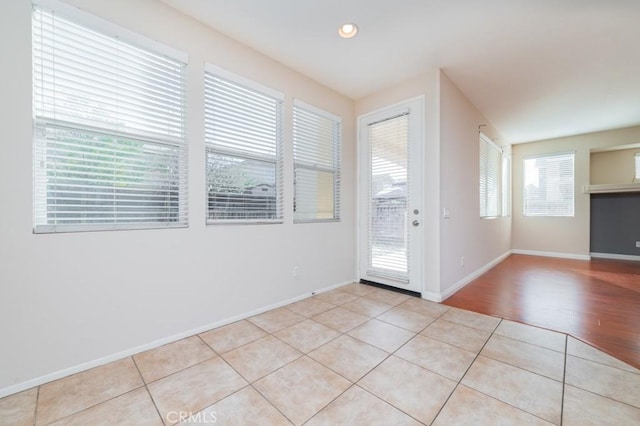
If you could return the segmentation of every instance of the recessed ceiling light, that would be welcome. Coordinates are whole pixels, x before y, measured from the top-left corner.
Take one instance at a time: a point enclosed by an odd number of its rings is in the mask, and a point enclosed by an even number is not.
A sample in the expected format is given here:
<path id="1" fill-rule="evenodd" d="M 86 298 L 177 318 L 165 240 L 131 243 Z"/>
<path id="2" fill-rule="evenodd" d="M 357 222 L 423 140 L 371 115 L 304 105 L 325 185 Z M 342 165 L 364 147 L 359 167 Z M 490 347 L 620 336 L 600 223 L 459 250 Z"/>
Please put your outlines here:
<path id="1" fill-rule="evenodd" d="M 358 27 L 356 24 L 352 23 L 346 23 L 341 25 L 338 31 L 338 32 L 341 37 L 346 39 L 354 37 L 357 33 L 358 31 Z"/>

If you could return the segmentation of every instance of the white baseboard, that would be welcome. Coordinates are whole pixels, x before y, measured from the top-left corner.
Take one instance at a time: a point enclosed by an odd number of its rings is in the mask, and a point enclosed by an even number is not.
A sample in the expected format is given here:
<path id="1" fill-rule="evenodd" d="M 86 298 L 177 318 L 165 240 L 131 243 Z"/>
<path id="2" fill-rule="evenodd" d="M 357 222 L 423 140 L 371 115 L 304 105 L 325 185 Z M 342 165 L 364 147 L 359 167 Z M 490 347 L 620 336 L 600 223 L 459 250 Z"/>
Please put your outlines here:
<path id="1" fill-rule="evenodd" d="M 517 254 L 535 256 L 549 257 L 558 258 L 572 259 L 577 260 L 591 260 L 589 255 L 566 253 L 541 251 L 531 250 L 513 249 L 510 251 L 514 254 Z"/>
<path id="2" fill-rule="evenodd" d="M 599 258 L 608 259 L 621 260 L 640 261 L 640 256 L 632 255 L 617 254 L 607 253 L 601 253 L 593 252 L 589 254 L 593 258 Z"/>
<path id="3" fill-rule="evenodd" d="M 316 294 L 331 290 L 357 281 L 355 279 L 328 286 L 310 293 L 297 296 L 287 300 L 253 310 L 249 312 L 189 330 L 139 346 L 61 370 L 0 389 L 0 398 L 10 395 L 74 374 L 112 362 L 120 360 L 161 346 L 222 326 L 257 315 L 261 313 L 287 305 L 304 299 Z"/>
<path id="4" fill-rule="evenodd" d="M 468 275 L 464 277 L 460 280 L 440 293 L 440 299 L 438 302 L 445 300 L 477 278 L 504 260 L 513 252 L 509 250 L 483 266 Z"/>
<path id="5" fill-rule="evenodd" d="M 443 300 L 440 292 L 424 291 L 420 294 L 422 298 L 430 301 L 439 303 Z"/>

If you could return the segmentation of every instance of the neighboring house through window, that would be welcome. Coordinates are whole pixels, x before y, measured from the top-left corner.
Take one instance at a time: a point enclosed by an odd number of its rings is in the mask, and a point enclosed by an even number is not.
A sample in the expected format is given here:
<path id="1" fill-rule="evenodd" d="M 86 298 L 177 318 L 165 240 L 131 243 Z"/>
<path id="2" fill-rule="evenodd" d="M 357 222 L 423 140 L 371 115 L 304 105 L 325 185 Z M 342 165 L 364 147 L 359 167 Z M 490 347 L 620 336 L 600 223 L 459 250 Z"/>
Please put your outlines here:
<path id="1" fill-rule="evenodd" d="M 186 55 L 61 4 L 59 10 L 53 11 L 35 4 L 32 15 L 34 145 L 34 233 L 187 226 L 187 160 L 184 130 L 185 92 L 184 76 Z"/>
<path id="2" fill-rule="evenodd" d="M 249 80 L 212 66 L 208 66 L 205 75 L 205 127 L 207 194 L 207 223 L 219 223 L 242 222 L 247 223 L 282 222 L 282 135 L 283 95 Z"/>

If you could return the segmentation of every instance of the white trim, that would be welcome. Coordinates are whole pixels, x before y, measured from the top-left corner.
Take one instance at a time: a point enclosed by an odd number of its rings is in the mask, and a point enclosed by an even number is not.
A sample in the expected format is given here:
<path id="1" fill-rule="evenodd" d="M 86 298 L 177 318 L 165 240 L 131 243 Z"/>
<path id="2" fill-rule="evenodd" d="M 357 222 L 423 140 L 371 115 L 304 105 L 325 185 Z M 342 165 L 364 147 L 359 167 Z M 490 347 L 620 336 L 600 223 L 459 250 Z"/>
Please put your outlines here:
<path id="1" fill-rule="evenodd" d="M 512 254 L 517 254 L 535 256 L 547 257 L 560 258 L 580 260 L 590 260 L 590 255 L 580 254 L 566 253 L 554 252 L 540 251 L 532 250 L 512 249 Z"/>
<path id="2" fill-rule="evenodd" d="M 325 292 L 356 282 L 356 280 L 349 280 L 321 288 L 313 292 L 301 295 L 238 315 L 206 325 L 192 329 L 145 344 L 103 357 L 67 368 L 0 389 L 0 398 L 14 394 L 65 377 L 97 367 L 105 364 L 123 359 L 137 354 L 146 351 L 216 328 L 254 316 L 270 310 L 274 309 L 311 297 L 316 294 Z"/>
<path id="3" fill-rule="evenodd" d="M 285 96 L 283 93 L 269 87 L 253 80 L 218 66 L 206 62 L 205 65 L 205 71 L 213 75 L 246 87 L 277 99 L 278 100 L 284 102 Z"/>
<path id="4" fill-rule="evenodd" d="M 316 114 L 337 122 L 342 124 L 343 118 L 340 116 L 327 111 L 313 105 L 307 103 L 296 98 L 294 98 L 293 105 L 294 107 L 298 107 L 300 108 Z"/>
<path id="5" fill-rule="evenodd" d="M 621 260 L 640 261 L 640 256 L 638 255 L 629 255 L 619 254 L 605 253 L 591 252 L 590 255 L 593 258 L 612 259 L 617 260 Z"/>
<path id="6" fill-rule="evenodd" d="M 439 303 L 443 300 L 441 296 L 441 293 L 437 292 L 428 291 L 424 291 L 420 294 L 422 298 L 433 302 Z"/>
<path id="7" fill-rule="evenodd" d="M 441 302 L 445 300 L 488 271 L 511 255 L 511 250 L 509 250 L 478 269 L 464 277 L 440 293 L 430 292 L 425 292 L 422 297 L 436 302 Z"/>
<path id="8" fill-rule="evenodd" d="M 522 157 L 523 160 L 550 157 L 566 155 L 574 155 L 575 160 L 576 150 L 571 150 L 569 151 L 550 152 L 539 154 L 532 154 Z"/>
<path id="9" fill-rule="evenodd" d="M 151 49 L 158 53 L 165 55 L 182 62 L 186 64 L 189 58 L 188 54 L 178 49 L 169 46 L 163 43 L 120 26 L 85 11 L 81 9 L 58 0 L 35 0 L 33 4 L 46 10 L 58 13 L 64 17 L 69 19 L 75 23 L 86 27 L 90 30 L 99 32 L 107 36 L 119 38 L 135 45 Z"/>
<path id="10" fill-rule="evenodd" d="M 502 155 L 503 153 L 503 148 L 498 145 L 490 138 L 485 134 L 481 131 L 479 134 L 481 140 L 486 143 L 491 147 L 496 150 Z"/>
<path id="11" fill-rule="evenodd" d="M 583 193 L 591 194 L 598 193 L 617 193 L 636 192 L 640 192 L 640 182 L 633 182 L 635 183 L 619 184 L 608 184 L 586 185 L 583 186 Z"/>

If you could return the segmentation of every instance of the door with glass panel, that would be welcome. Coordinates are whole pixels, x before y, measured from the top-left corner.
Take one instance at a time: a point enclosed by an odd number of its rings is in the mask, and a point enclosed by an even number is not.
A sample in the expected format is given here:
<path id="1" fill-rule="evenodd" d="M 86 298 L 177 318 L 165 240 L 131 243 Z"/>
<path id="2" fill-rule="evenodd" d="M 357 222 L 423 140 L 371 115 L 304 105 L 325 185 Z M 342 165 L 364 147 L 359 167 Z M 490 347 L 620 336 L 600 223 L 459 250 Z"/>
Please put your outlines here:
<path id="1" fill-rule="evenodd" d="M 362 279 L 418 292 L 422 292 L 422 252 L 423 170 L 423 142 L 424 100 L 419 98 L 360 117 L 359 122 L 359 272 Z"/>

